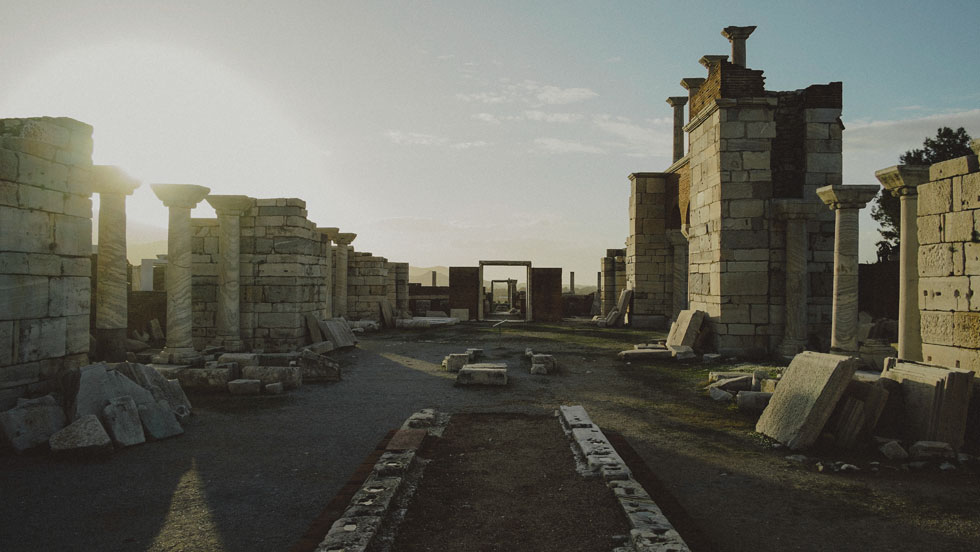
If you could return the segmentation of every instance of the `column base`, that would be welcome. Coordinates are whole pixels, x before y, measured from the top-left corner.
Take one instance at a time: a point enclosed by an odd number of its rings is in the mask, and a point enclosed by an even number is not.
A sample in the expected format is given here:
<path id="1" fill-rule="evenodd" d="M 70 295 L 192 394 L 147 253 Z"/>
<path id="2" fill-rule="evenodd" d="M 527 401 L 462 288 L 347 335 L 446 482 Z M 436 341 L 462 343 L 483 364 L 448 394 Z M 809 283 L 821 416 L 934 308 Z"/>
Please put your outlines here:
<path id="1" fill-rule="evenodd" d="M 125 362 L 127 350 L 127 328 L 95 328 L 95 350 L 91 356 L 96 359 L 111 362 Z"/>
<path id="2" fill-rule="evenodd" d="M 173 348 L 167 347 L 160 353 L 153 356 L 152 360 L 154 364 L 191 365 L 203 365 L 204 357 L 194 349 L 190 347 Z"/>
<path id="3" fill-rule="evenodd" d="M 777 354 L 785 358 L 791 359 L 804 350 L 806 345 L 805 340 L 793 338 L 784 338 L 776 350 Z"/>
<path id="4" fill-rule="evenodd" d="M 223 348 L 225 352 L 234 352 L 232 353 L 243 352 L 245 349 L 244 342 L 237 337 L 225 336 L 217 336 L 208 346 Z"/>

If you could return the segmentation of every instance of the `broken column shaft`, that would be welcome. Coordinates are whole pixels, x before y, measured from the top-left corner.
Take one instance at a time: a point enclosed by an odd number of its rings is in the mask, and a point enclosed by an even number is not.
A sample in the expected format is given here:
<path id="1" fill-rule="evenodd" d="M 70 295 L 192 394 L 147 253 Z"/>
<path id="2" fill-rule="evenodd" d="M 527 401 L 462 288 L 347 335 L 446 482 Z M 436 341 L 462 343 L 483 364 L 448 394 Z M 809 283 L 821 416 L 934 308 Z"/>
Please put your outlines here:
<path id="1" fill-rule="evenodd" d="M 239 352 L 245 348 L 241 339 L 240 321 L 240 218 L 254 203 L 252 198 L 242 195 L 210 195 L 206 199 L 216 212 L 219 225 L 218 249 L 219 253 L 218 274 L 218 307 L 216 313 L 216 335 L 213 345 L 225 348 L 229 352 Z"/>
<path id="2" fill-rule="evenodd" d="M 732 63 L 746 68 L 746 50 L 745 46 L 746 40 L 756 28 L 756 26 L 730 26 L 723 29 L 721 34 L 731 42 L 732 48 Z"/>
<path id="3" fill-rule="evenodd" d="M 885 193 L 891 193 L 900 198 L 901 217 L 900 226 L 900 278 L 898 328 L 898 357 L 905 360 L 922 361 L 922 342 L 920 330 L 920 314 L 918 300 L 918 245 L 917 204 L 917 186 L 929 181 L 929 166 L 899 165 L 877 171 L 875 175 L 885 189 Z"/>
<path id="4" fill-rule="evenodd" d="M 816 189 L 816 193 L 835 213 L 835 234 L 834 271 L 831 344 L 831 351 L 856 355 L 858 350 L 857 333 L 858 307 L 858 235 L 859 227 L 858 218 L 859 212 L 877 193 L 878 185 L 832 185 Z"/>
<path id="5" fill-rule="evenodd" d="M 190 210 L 211 192 L 208 187 L 186 184 L 154 184 L 150 186 L 156 195 L 169 209 L 168 240 L 168 252 L 166 272 L 167 313 L 166 346 L 160 355 L 154 358 L 154 363 L 174 364 L 193 363 L 200 358 L 193 347 L 192 334 L 192 238 Z"/>
<path id="6" fill-rule="evenodd" d="M 128 269 L 126 231 L 126 197 L 141 185 L 115 166 L 92 166 L 92 190 L 100 195 L 98 246 L 95 334 L 97 355 L 100 359 L 112 362 L 126 361 L 126 353 L 128 318 L 128 294 L 127 275 Z"/>

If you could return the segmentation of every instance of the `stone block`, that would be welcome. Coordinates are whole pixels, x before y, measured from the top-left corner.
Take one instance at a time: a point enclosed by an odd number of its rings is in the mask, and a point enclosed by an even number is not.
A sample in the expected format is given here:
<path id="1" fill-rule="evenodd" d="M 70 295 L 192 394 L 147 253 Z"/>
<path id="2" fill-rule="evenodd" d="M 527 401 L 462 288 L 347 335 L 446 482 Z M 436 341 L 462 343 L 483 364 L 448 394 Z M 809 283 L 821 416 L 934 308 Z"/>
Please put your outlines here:
<path id="1" fill-rule="evenodd" d="M 950 212 L 943 215 L 943 237 L 945 242 L 968 242 L 974 239 L 974 211 L 960 211 L 958 212 Z"/>
<path id="2" fill-rule="evenodd" d="M 683 310 L 678 314 L 677 319 L 672 325 L 668 335 L 666 344 L 669 346 L 681 346 L 694 347 L 700 334 L 705 317 L 705 312 L 697 310 Z"/>
<path id="3" fill-rule="evenodd" d="M 228 382 L 228 391 L 233 395 L 256 395 L 260 394 L 262 387 L 262 382 L 257 379 L 237 379 Z"/>
<path id="4" fill-rule="evenodd" d="M 444 362 L 446 371 L 453 373 L 457 372 L 464 366 L 470 363 L 471 359 L 469 354 L 464 353 L 462 354 L 451 354 L 445 357 Z"/>
<path id="5" fill-rule="evenodd" d="M 67 354 L 66 339 L 67 320 L 63 318 L 44 318 L 32 320 L 21 320 L 18 335 L 14 336 L 18 344 L 16 362 L 30 362 L 45 359 L 63 357 Z"/>
<path id="6" fill-rule="evenodd" d="M 806 166 L 808 171 L 827 173 L 840 173 L 842 170 L 842 155 L 839 153 L 806 153 Z"/>
<path id="7" fill-rule="evenodd" d="M 905 449 L 901 445 L 898 441 L 892 440 L 879 447 L 879 451 L 888 459 L 897 461 L 907 459 L 909 455 Z"/>
<path id="8" fill-rule="evenodd" d="M 620 360 L 631 362 L 645 362 L 669 360 L 673 358 L 672 352 L 664 347 L 659 349 L 638 349 L 621 351 L 617 355 Z"/>
<path id="9" fill-rule="evenodd" d="M 905 412 L 906 436 L 913 440 L 926 440 L 943 441 L 957 448 L 963 444 L 967 413 L 974 373 L 968 370 L 893 359 L 888 359 L 880 377 L 900 382 Z M 928 358 L 929 350 L 924 344 L 922 354 Z"/>
<path id="10" fill-rule="evenodd" d="M 285 389 L 283 384 L 280 382 L 276 383 L 273 383 L 265 385 L 264 388 L 265 393 L 270 394 L 274 394 L 278 395 L 283 393 Z"/>
<path id="11" fill-rule="evenodd" d="M 105 406 L 118 397 L 129 397 L 137 404 L 155 404 L 156 400 L 152 393 L 118 371 L 109 368 L 104 364 L 96 364 L 83 367 L 79 370 L 79 381 L 78 388 L 68 412 L 69 418 L 74 420 L 90 414 L 103 416 Z"/>
<path id="12" fill-rule="evenodd" d="M 142 426 L 137 405 L 133 398 L 128 396 L 110 398 L 109 403 L 103 408 L 101 419 L 107 432 L 116 446 L 125 447 L 144 443 L 146 439 Z"/>
<path id="13" fill-rule="evenodd" d="M 963 274 L 963 253 L 961 248 L 947 243 L 939 243 L 930 245 L 922 244 L 918 250 L 918 277 L 943 277 Z"/>
<path id="14" fill-rule="evenodd" d="M 973 210 L 980 209 L 980 172 L 976 172 L 963 176 L 953 184 L 953 192 L 954 208 L 957 210 Z"/>
<path id="15" fill-rule="evenodd" d="M 300 354 L 298 361 L 298 365 L 302 371 L 302 381 L 340 381 L 341 377 L 341 372 L 339 364 L 327 357 L 309 350 L 304 349 Z"/>
<path id="16" fill-rule="evenodd" d="M 936 214 L 917 217 L 917 222 L 918 230 L 917 235 L 920 245 L 925 245 L 938 243 L 942 241 L 943 219 L 942 214 Z"/>
<path id="17" fill-rule="evenodd" d="M 138 405 L 138 410 L 140 419 L 145 435 L 148 439 L 157 440 L 163 439 L 182 434 L 184 431 L 179 422 L 173 408 L 168 401 L 161 399 L 154 403 L 149 403 Z"/>
<path id="18" fill-rule="evenodd" d="M 468 321 L 470 318 L 469 313 L 469 309 L 450 309 L 450 317 L 457 318 L 461 321 Z"/>
<path id="19" fill-rule="evenodd" d="M 948 311 L 969 311 L 969 304 L 970 278 L 966 276 L 949 276 L 951 277 L 919 278 L 919 304 L 920 310 Z"/>
<path id="20" fill-rule="evenodd" d="M 957 312 L 953 314 L 953 323 L 952 342 L 948 344 L 964 348 L 976 349 L 980 349 L 980 312 Z"/>
<path id="21" fill-rule="evenodd" d="M 917 213 L 918 217 L 933 215 L 942 214 L 952 211 L 952 192 L 951 181 L 947 180 L 940 180 L 919 185 L 917 188 Z"/>
<path id="22" fill-rule="evenodd" d="M 96 415 L 90 414 L 81 417 L 51 436 L 49 443 L 51 451 L 55 453 L 96 454 L 111 452 L 113 448 L 111 439 Z"/>
<path id="23" fill-rule="evenodd" d="M 797 355 L 786 369 L 778 386 L 756 426 L 756 431 L 777 440 L 793 450 L 805 449 L 815 442 L 861 362 L 855 358 L 807 351 Z"/>
<path id="24" fill-rule="evenodd" d="M 184 389 L 190 389 L 200 391 L 208 391 L 213 392 L 226 390 L 228 382 L 234 379 L 234 370 L 228 366 L 221 368 L 183 368 L 176 371 L 175 375 L 180 385 Z"/>
<path id="25" fill-rule="evenodd" d="M 741 391 L 736 396 L 736 403 L 739 410 L 749 412 L 762 412 L 768 405 L 773 394 L 769 392 Z"/>
<path id="26" fill-rule="evenodd" d="M 66 418 L 61 407 L 51 395 L 47 395 L 38 399 L 18 401 L 18 405 L 12 409 L 0 413 L 0 428 L 6 441 L 18 453 L 47 443 L 50 437 L 66 426 Z"/>
<path id="27" fill-rule="evenodd" d="M 507 385 L 507 368 L 505 364 L 495 363 L 479 363 L 475 364 L 469 364 L 462 367 L 457 374 L 456 385 L 486 385 L 503 386 Z"/>
<path id="28" fill-rule="evenodd" d="M 531 363 L 530 373 L 537 375 L 545 375 L 556 372 L 558 368 L 557 361 L 553 355 L 541 354 L 535 354 L 531 356 L 532 365 Z"/>
<path id="29" fill-rule="evenodd" d="M 720 379 L 710 384 L 709 388 L 715 388 L 724 390 L 730 392 L 735 392 L 748 391 L 752 390 L 753 384 L 753 374 L 746 374 L 738 376 Z"/>
<path id="30" fill-rule="evenodd" d="M 978 159 L 976 155 L 968 155 L 932 164 L 929 171 L 929 177 L 930 181 L 935 181 L 945 179 L 978 171 Z"/>
<path id="31" fill-rule="evenodd" d="M 48 293 L 48 316 L 55 317 L 89 314 L 91 306 L 91 298 L 90 277 L 64 277 L 62 278 L 50 278 Z"/>
<path id="32" fill-rule="evenodd" d="M 271 383 L 283 383 L 286 389 L 299 388 L 302 384 L 302 378 L 303 374 L 302 369 L 298 366 L 249 366 L 241 368 L 242 378 L 260 380 L 263 385 Z"/>
<path id="33" fill-rule="evenodd" d="M 956 458 L 956 452 L 952 446 L 948 443 L 940 441 L 933 441 L 921 440 L 913 443 L 910 448 L 910 456 L 914 459 L 949 459 Z"/>
<path id="34" fill-rule="evenodd" d="M 49 298 L 48 278 L 23 274 L 14 275 L 8 274 L 0 274 L 0 320 L 18 320 L 47 317 Z"/>
<path id="35" fill-rule="evenodd" d="M 930 311 L 921 311 L 920 316 L 920 323 L 921 337 L 924 343 L 938 344 L 943 345 L 953 345 L 953 319 L 954 313 L 950 312 Z"/>

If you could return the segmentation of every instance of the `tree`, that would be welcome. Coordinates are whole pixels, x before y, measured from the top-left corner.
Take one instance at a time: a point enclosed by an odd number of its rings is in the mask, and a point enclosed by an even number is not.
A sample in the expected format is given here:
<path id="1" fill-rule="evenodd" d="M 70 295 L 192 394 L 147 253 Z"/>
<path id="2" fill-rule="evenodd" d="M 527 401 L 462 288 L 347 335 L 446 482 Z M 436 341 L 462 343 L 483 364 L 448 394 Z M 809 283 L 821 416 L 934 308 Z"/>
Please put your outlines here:
<path id="1" fill-rule="evenodd" d="M 907 151 L 899 157 L 900 164 L 917 165 L 927 165 L 972 154 L 970 146 L 971 137 L 962 126 L 954 131 L 948 127 L 938 128 L 936 138 L 926 138 L 923 143 L 923 147 Z M 876 243 L 879 262 L 887 259 L 898 252 L 900 230 L 900 200 L 883 188 L 878 194 L 872 207 L 871 215 L 881 226 L 880 232 L 882 239 Z"/>

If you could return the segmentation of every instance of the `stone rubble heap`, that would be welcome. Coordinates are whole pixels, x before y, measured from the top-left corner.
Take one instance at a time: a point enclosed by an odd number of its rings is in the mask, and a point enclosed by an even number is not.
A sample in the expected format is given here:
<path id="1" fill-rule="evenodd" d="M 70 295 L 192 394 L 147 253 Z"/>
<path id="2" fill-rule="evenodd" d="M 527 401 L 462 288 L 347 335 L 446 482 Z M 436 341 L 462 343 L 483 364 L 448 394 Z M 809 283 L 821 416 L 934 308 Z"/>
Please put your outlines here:
<path id="1" fill-rule="evenodd" d="M 680 361 L 697 359 L 699 352 L 703 352 L 702 330 L 706 319 L 706 313 L 698 310 L 684 310 L 679 313 L 676 321 L 672 324 L 666 341 L 657 343 L 636 345 L 633 350 L 622 351 L 617 355 L 621 360 L 632 361 L 650 361 L 675 359 Z"/>

